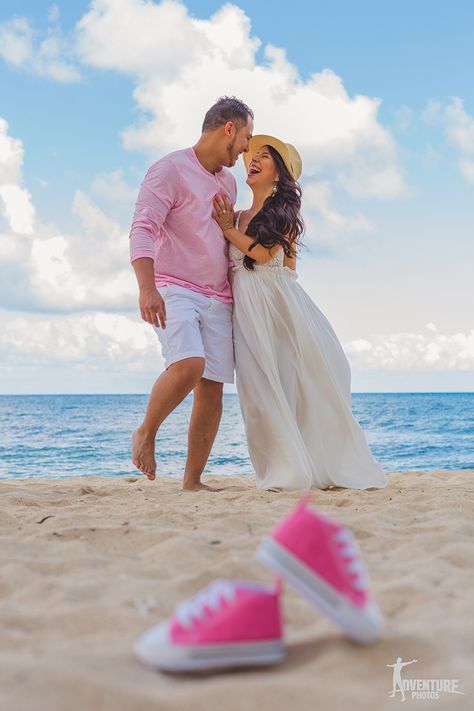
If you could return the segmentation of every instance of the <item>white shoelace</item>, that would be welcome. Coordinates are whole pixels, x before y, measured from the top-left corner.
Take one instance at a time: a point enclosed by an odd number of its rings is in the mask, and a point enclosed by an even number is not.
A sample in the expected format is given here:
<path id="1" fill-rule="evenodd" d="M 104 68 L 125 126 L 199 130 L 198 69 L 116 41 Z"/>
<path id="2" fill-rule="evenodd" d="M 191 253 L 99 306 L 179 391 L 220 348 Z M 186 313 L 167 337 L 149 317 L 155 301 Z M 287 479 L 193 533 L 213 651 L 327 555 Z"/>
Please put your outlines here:
<path id="1" fill-rule="evenodd" d="M 369 586 L 368 575 L 366 567 L 361 558 L 360 552 L 352 533 L 347 529 L 342 529 L 336 533 L 334 537 L 338 542 L 342 543 L 342 556 L 349 561 L 347 565 L 347 570 L 357 576 L 353 583 L 353 587 L 358 590 L 367 590 Z"/>
<path id="2" fill-rule="evenodd" d="M 180 603 L 175 610 L 175 617 L 183 627 L 187 628 L 191 627 L 194 619 L 204 619 L 207 609 L 218 610 L 224 600 L 232 601 L 236 595 L 236 590 L 234 582 L 223 580 L 217 580 L 193 597 Z"/>

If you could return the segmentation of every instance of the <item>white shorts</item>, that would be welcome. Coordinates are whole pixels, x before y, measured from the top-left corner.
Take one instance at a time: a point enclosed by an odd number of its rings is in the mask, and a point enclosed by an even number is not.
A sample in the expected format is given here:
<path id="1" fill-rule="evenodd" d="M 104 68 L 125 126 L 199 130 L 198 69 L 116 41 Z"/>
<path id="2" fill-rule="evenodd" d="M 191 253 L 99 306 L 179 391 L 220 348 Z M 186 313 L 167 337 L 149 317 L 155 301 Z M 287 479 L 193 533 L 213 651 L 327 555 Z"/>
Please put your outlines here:
<path id="1" fill-rule="evenodd" d="M 205 369 L 202 377 L 219 382 L 234 383 L 234 356 L 232 326 L 232 304 L 204 296 L 192 290 L 173 284 L 157 288 L 166 303 L 166 328 L 154 327 L 160 341 L 166 368 L 183 359 L 194 357 L 201 357 L 205 359 Z"/>

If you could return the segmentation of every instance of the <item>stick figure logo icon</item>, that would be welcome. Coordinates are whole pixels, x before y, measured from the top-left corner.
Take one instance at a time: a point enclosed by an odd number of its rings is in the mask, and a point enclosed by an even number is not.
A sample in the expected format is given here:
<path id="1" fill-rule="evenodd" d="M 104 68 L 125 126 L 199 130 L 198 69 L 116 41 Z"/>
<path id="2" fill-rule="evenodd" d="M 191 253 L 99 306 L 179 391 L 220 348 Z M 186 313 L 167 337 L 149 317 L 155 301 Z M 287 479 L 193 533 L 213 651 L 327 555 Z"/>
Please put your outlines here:
<path id="1" fill-rule="evenodd" d="M 394 664 L 388 664 L 385 666 L 393 668 L 393 685 L 392 692 L 388 695 L 392 698 L 395 698 L 396 693 L 400 693 L 402 702 L 406 700 L 402 681 L 401 676 L 401 670 L 405 667 L 418 661 L 415 659 L 408 662 L 403 662 L 399 656 Z"/>

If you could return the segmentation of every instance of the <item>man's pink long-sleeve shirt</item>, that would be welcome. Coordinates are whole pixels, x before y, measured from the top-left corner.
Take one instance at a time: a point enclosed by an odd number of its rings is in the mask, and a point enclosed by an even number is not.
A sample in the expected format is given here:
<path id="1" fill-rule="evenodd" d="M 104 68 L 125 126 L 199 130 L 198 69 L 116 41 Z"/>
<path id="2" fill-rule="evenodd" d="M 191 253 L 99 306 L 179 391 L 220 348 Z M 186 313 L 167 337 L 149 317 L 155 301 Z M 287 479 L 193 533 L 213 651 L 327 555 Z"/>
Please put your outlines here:
<path id="1" fill-rule="evenodd" d="M 211 216 L 213 196 L 217 193 L 226 194 L 234 205 L 236 198 L 236 180 L 226 168 L 222 168 L 213 175 L 201 165 L 192 147 L 166 155 L 150 167 L 141 185 L 130 232 L 130 248 L 131 262 L 144 256 L 154 259 L 155 281 L 157 287 L 176 284 L 210 297 L 226 302 L 232 302 L 232 294 L 228 279 L 228 245 L 219 226 Z"/>

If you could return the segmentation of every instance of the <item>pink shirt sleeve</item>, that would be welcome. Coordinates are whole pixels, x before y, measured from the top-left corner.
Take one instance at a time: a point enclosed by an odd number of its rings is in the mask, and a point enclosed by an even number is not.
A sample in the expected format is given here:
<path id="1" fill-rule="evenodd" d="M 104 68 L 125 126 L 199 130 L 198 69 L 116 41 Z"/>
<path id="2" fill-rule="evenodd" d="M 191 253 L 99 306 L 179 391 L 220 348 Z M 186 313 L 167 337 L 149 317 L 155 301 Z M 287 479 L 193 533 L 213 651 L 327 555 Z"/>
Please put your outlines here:
<path id="1" fill-rule="evenodd" d="M 150 167 L 141 185 L 136 204 L 130 232 L 130 262 L 142 257 L 155 258 L 155 241 L 159 236 L 163 225 L 169 212 L 177 200 L 179 187 L 178 172 L 176 167 L 171 161 L 160 160 Z"/>

